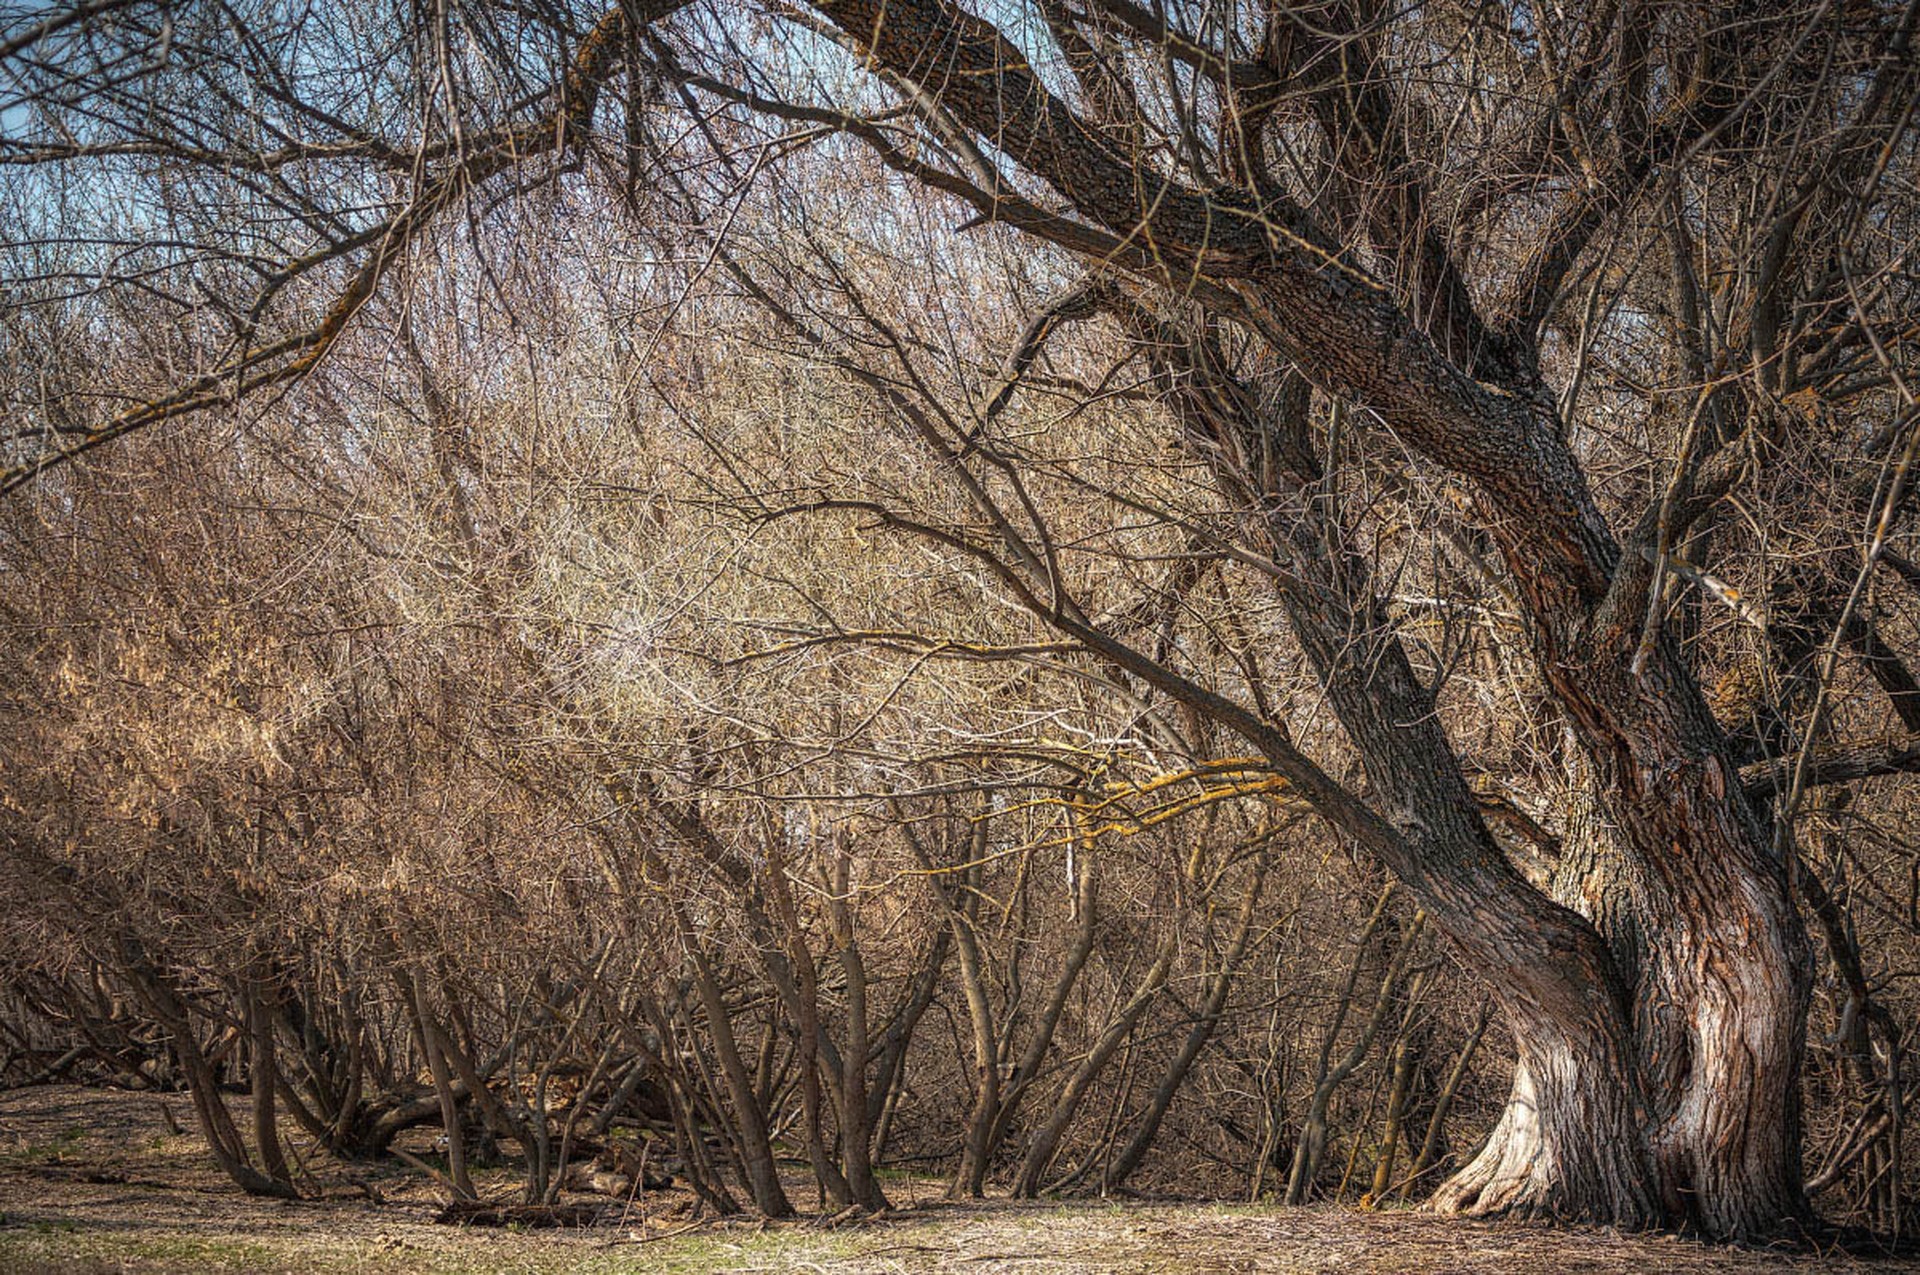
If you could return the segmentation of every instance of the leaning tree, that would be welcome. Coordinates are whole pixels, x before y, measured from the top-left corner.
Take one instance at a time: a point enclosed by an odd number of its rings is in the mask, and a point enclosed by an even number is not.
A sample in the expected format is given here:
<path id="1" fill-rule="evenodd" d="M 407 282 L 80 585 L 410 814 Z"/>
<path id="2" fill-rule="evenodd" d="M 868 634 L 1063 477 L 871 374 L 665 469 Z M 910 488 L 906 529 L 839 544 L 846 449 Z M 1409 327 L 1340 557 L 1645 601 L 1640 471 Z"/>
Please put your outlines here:
<path id="1" fill-rule="evenodd" d="M 439 5 L 91 2 L 8 27 L 0 145 L 9 209 L 7 346 L 41 371 L 12 386 L 4 490 L 58 503 L 61 464 L 121 435 L 247 404 L 310 371 L 437 233 L 499 234 L 512 197 L 601 175 L 643 220 L 681 217 L 704 273 L 727 277 L 802 342 L 834 349 L 813 314 L 728 247 L 742 194 L 793 164 L 881 164 L 894 185 L 947 211 L 951 235 L 1017 234 L 1074 263 L 965 413 L 927 410 L 920 385 L 860 353 L 828 355 L 946 466 L 979 515 L 966 535 L 878 507 L 855 510 L 904 535 L 935 537 L 1093 659 L 1245 741 L 1295 796 L 1397 876 L 1506 1014 L 1517 1052 L 1510 1103 L 1482 1152 L 1437 1191 L 1438 1207 L 1760 1236 L 1804 1221 L 1799 1095 L 1814 962 L 1804 902 L 1871 1022 L 1871 995 L 1793 820 L 1816 786 L 1914 765 L 1909 746 L 1828 755 L 1843 661 L 1867 670 L 1904 732 L 1920 724 L 1916 682 L 1873 618 L 1878 575 L 1920 577 L 1895 550 L 1920 423 L 1914 396 L 1914 3 L 1440 3 L 949 3 L 944 0 L 627 0 L 612 8 L 454 0 Z M 1090 342 L 1145 372 L 1176 447 L 1205 468 L 1224 513 L 1193 533 L 1268 589 L 1360 769 L 1343 774 L 1240 685 L 1181 666 L 1080 605 L 1022 489 L 1009 409 L 1061 339 Z M 1538 749 L 1537 792 L 1564 802 L 1549 862 L 1524 861 L 1469 768 L 1435 668 L 1396 601 L 1390 543 L 1416 508 L 1445 551 L 1429 606 L 1497 595 Z M 1724 610 L 1753 632 L 1771 670 L 1736 714 L 1716 714 L 1706 689 L 1725 663 L 1707 631 Z M 42 352 L 138 318 L 150 345 L 110 387 Z"/>

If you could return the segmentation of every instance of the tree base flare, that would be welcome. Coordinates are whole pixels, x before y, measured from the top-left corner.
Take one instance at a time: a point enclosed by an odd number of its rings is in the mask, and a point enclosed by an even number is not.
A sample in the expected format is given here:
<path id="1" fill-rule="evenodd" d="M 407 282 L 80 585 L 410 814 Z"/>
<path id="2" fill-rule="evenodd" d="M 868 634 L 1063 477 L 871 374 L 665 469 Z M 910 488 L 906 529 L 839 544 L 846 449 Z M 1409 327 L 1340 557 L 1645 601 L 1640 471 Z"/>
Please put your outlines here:
<path id="1" fill-rule="evenodd" d="M 1589 1223 L 1633 1231 L 1657 1228 L 1667 1220 L 1657 1201 L 1638 1135 L 1628 1081 L 1613 1051 L 1597 1050 L 1585 1066 L 1576 1060 L 1576 1051 L 1562 1046 L 1549 1051 L 1522 1050 L 1507 1107 L 1480 1154 L 1437 1189 L 1426 1207 L 1436 1212 L 1481 1218 L 1502 1217 Z"/>

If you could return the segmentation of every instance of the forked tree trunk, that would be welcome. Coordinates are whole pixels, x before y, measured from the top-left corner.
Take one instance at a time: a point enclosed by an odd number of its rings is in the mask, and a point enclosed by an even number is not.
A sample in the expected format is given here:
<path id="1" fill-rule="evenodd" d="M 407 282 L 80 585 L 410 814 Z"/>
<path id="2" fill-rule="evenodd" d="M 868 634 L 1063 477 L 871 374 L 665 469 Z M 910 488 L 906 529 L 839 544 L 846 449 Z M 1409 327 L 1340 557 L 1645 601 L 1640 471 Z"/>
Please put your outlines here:
<path id="1" fill-rule="evenodd" d="M 1515 1026 L 1517 1061 L 1508 1107 L 1478 1156 L 1435 1192 L 1432 1208 L 1479 1216 L 1512 1215 L 1601 1222 L 1627 1227 L 1674 1223 L 1721 1237 L 1762 1237 L 1788 1231 L 1808 1216 L 1800 1172 L 1799 1066 L 1807 991 L 1790 925 L 1766 925 L 1763 911 L 1718 936 L 1679 919 L 1650 952 L 1636 994 L 1632 1063 L 1554 1043 L 1554 1025 L 1520 1019 Z M 1619 1171 L 1600 1172 L 1584 1150 L 1603 1137 L 1634 1147 L 1658 1188 L 1658 1201 L 1644 1200 Z"/>
<path id="2" fill-rule="evenodd" d="M 199 1043 L 188 1005 L 175 990 L 166 975 L 151 964 L 136 939 L 120 937 L 121 968 L 169 1035 L 185 1076 L 199 1126 L 215 1163 L 249 1195 L 296 1199 L 297 1193 L 289 1180 L 264 1174 L 250 1162 L 246 1147 L 224 1103 L 214 1065 Z"/>
<path id="3" fill-rule="evenodd" d="M 262 1167 L 270 1179 L 290 1186 L 292 1178 L 279 1137 L 276 1110 L 276 1092 L 279 1081 L 273 1018 L 267 997 L 271 993 L 264 981 L 244 987 L 244 1006 L 251 1047 L 249 1073 L 256 1146 L 259 1150 Z"/>
<path id="4" fill-rule="evenodd" d="M 1668 1220 L 1724 1238 L 1757 1238 L 1794 1230 L 1810 1216 L 1801 1175 L 1799 1086 L 1811 977 L 1809 946 L 1781 865 L 1747 802 L 1718 727 L 1670 639 L 1642 646 L 1638 624 L 1606 623 L 1610 612 L 1600 607 L 1582 661 L 1558 657 L 1589 631 L 1578 623 L 1544 627 L 1536 637 L 1548 682 L 1567 710 L 1592 775 L 1592 796 L 1614 839 L 1594 867 L 1601 883 L 1586 893 L 1611 905 L 1596 916 L 1633 991 L 1632 1016 L 1636 1062 L 1646 1103 L 1646 1139 Z"/>
<path id="5" fill-rule="evenodd" d="M 1631 995 L 1632 1059 L 1640 1113 L 1634 1125 L 1659 1193 L 1656 1221 L 1727 1238 L 1757 1238 L 1793 1231 L 1810 1215 L 1801 1178 L 1799 1085 L 1810 980 L 1807 943 L 1779 866 L 1772 862 L 1754 820 L 1741 808 L 1737 780 L 1692 704 L 1693 687 L 1671 684 L 1664 702 L 1647 693 L 1639 701 L 1654 708 L 1626 725 L 1607 723 L 1592 708 L 1592 683 L 1577 691 L 1588 698 L 1581 743 L 1594 768 L 1589 793 L 1614 842 L 1577 846 L 1574 880 L 1558 892 L 1600 926 Z M 1435 1194 L 1434 1207 L 1480 1215 L 1520 1212 L 1615 1222 L 1598 1196 L 1572 1183 L 1547 1184 L 1556 1175 L 1551 1157 L 1539 1160 L 1540 1119 L 1582 1127 L 1589 1103 L 1576 1082 L 1563 1094 L 1541 1091 L 1539 1040 L 1518 1032 L 1521 1058 L 1508 1111 L 1479 1156 Z M 1502 1166 L 1526 1166 L 1537 1187 L 1527 1188 Z"/>
<path id="6" fill-rule="evenodd" d="M 1452 371 L 1415 371 L 1433 352 L 1417 338 L 1398 349 L 1395 370 L 1318 368 L 1363 383 L 1419 448 L 1471 450 L 1476 510 L 1514 580 L 1536 669 L 1570 726 L 1595 810 L 1610 838 L 1573 905 L 1584 925 L 1572 923 L 1517 875 L 1489 834 L 1356 542 L 1323 491 L 1303 396 L 1281 402 L 1278 416 L 1265 415 L 1204 332 L 1183 331 L 1125 304 L 1121 313 L 1153 354 L 1185 433 L 1213 463 L 1222 489 L 1291 574 L 1280 589 L 1290 623 L 1398 836 L 1373 838 L 1376 853 L 1414 892 L 1466 965 L 1483 973 L 1515 1036 L 1518 1059 L 1510 1104 L 1484 1149 L 1435 1195 L 1435 1207 L 1460 1212 L 1560 1217 L 1628 1227 L 1688 1222 L 1725 1238 L 1756 1238 L 1792 1228 L 1807 1215 L 1799 1168 L 1798 1080 L 1808 994 L 1807 945 L 1785 881 L 1742 791 L 1722 736 L 1674 642 L 1642 622 L 1659 583 L 1637 554 L 1623 553 L 1594 502 L 1545 391 L 1462 403 Z M 1234 458 L 1264 456 L 1277 463 L 1256 473 Z M 1344 347 L 1314 351 L 1329 360 L 1353 353 Z M 1396 324 L 1376 313 L 1360 326 Z"/>
<path id="7" fill-rule="evenodd" d="M 868 977 L 856 934 L 851 905 L 850 853 L 844 845 L 837 847 L 830 912 L 834 942 L 845 981 L 846 1052 L 841 1071 L 841 1083 L 836 1091 L 840 1124 L 840 1138 L 848 1188 L 856 1205 L 872 1213 L 891 1207 L 874 1173 L 872 1158 L 873 1147 L 866 1079 L 870 1045 L 870 1026 L 868 1020 Z"/>
<path id="8" fill-rule="evenodd" d="M 413 1025 L 437 1095 L 447 1147 L 447 1181 L 457 1199 L 472 1200 L 477 1198 L 467 1165 L 466 1145 L 453 1079 L 436 1021 L 426 997 L 423 981 L 417 970 L 408 970 L 404 975 L 403 993 L 410 993 Z"/>
<path id="9" fill-rule="evenodd" d="M 790 1217 L 795 1212 L 780 1181 L 765 1116 L 758 1102 L 752 1078 L 739 1049 L 722 991 L 700 944 L 700 938 L 683 909 L 676 909 L 676 918 L 691 961 L 694 989 L 708 1018 L 708 1037 L 720 1062 L 727 1094 L 733 1108 L 734 1139 L 744 1181 L 758 1211 L 768 1218 Z"/>
<path id="10" fill-rule="evenodd" d="M 822 1096 L 820 1046 L 822 1039 L 818 998 L 818 972 L 802 931 L 797 911 L 787 885 L 777 843 L 769 841 L 766 879 L 780 922 L 797 990 L 792 1005 L 806 1151 L 823 1208 L 843 1209 L 855 1204 L 852 1190 L 826 1145 Z"/>
<path id="11" fill-rule="evenodd" d="M 1165 985 L 1178 949 L 1178 936 L 1171 928 L 1153 962 L 1129 1002 L 1123 1006 L 1079 1065 L 1057 1099 L 1054 1109 L 1035 1131 L 1024 1154 L 1012 1192 L 1016 1198 L 1033 1198 L 1041 1189 L 1043 1177 L 1053 1163 L 1063 1139 L 1088 1091 L 1132 1032 Z"/>

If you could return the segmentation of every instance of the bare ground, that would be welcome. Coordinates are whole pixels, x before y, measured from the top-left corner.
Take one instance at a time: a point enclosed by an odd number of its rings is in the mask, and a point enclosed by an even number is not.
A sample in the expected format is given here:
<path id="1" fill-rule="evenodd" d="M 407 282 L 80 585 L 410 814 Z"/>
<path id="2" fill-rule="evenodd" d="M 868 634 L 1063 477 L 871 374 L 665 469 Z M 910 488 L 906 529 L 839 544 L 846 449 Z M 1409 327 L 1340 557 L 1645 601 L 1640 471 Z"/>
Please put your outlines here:
<path id="1" fill-rule="evenodd" d="M 52 1086 L 0 1093 L 0 1271 L 586 1272 L 946 1272 L 1069 1275 L 1097 1272 L 1531 1272 L 1693 1271 L 1725 1273 L 1920 1270 L 1915 1260 L 1828 1253 L 1775 1253 L 1710 1247 L 1670 1238 L 1456 1221 L 1410 1213 L 1188 1204 L 945 1204 L 933 1183 L 899 1179 L 888 1186 L 901 1208 L 890 1217 L 837 1228 L 817 1221 L 776 1225 L 691 1223 L 691 1197 L 673 1191 L 610 1204 L 600 1226 L 561 1232 L 447 1227 L 432 1222 L 443 1197 L 427 1174 L 307 1161 L 301 1202 L 256 1201 L 241 1194 L 210 1166 L 183 1099 Z M 503 1170 L 483 1179 L 482 1189 L 508 1195 L 517 1175 Z M 169 1131 L 168 1111 L 184 1132 Z"/>

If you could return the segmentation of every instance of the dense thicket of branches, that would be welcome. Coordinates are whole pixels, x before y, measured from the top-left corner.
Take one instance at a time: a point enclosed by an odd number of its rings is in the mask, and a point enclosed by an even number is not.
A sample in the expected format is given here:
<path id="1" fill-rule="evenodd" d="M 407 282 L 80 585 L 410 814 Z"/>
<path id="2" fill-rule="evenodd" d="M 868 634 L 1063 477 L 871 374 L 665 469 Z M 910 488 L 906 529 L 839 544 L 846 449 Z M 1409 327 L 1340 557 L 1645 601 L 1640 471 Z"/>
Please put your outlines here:
<path id="1" fill-rule="evenodd" d="M 405 5 L 100 1 L 0 22 L 0 196 L 6 208 L 0 472 L 0 867 L 4 1074 L 189 1087 L 214 1154 L 247 1190 L 298 1192 L 300 1145 L 372 1157 L 414 1124 L 445 1127 L 451 1188 L 470 1194 L 469 1160 L 507 1145 L 548 1200 L 580 1148 L 645 1123 L 713 1208 L 884 1207 L 884 1164 L 937 1165 L 961 1195 L 1175 1185 L 1299 1201 L 1325 1194 L 1756 1237 L 1835 1217 L 1901 1232 L 1913 1202 L 1905 1124 L 1920 902 L 1909 773 L 1920 769 L 1920 550 L 1915 550 L 1915 3 L 1299 4 L 855 0 Z M 255 1096 L 244 1132 L 217 1098 L 232 1083 Z"/>

